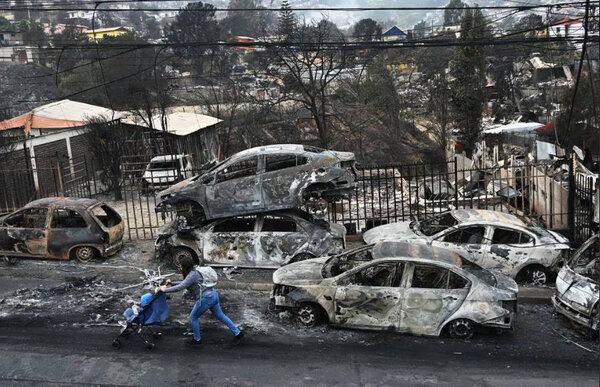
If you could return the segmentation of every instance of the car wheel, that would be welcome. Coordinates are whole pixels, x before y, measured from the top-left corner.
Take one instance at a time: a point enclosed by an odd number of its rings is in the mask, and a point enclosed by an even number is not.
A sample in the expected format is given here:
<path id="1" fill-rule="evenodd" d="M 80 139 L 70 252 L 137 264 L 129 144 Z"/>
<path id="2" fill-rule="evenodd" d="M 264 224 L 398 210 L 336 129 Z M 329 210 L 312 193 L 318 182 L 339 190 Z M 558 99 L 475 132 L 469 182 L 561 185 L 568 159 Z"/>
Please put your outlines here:
<path id="1" fill-rule="evenodd" d="M 17 259 L 16 257 L 3 255 L 2 258 L 2 259 L 7 265 L 11 265 L 16 263 Z"/>
<path id="2" fill-rule="evenodd" d="M 304 304 L 297 310 L 296 314 L 296 318 L 299 324 L 306 327 L 313 327 L 317 325 L 321 322 L 322 316 L 321 310 L 316 305 L 310 304 Z"/>
<path id="3" fill-rule="evenodd" d="M 195 263 L 199 263 L 194 259 L 194 255 L 189 249 L 182 247 L 176 247 L 171 250 L 171 256 L 173 264 L 177 267 L 181 266 L 180 265 L 180 260 L 184 258 L 188 258 L 195 262 Z"/>
<path id="4" fill-rule="evenodd" d="M 74 255 L 80 262 L 87 263 L 91 261 L 94 257 L 95 256 L 95 252 L 94 248 L 87 246 L 80 246 L 75 249 Z"/>
<path id="5" fill-rule="evenodd" d="M 531 266 L 527 267 L 521 271 L 518 282 L 530 284 L 534 286 L 542 286 L 546 285 L 549 281 L 549 275 L 547 271 L 544 267 L 540 266 Z"/>
<path id="6" fill-rule="evenodd" d="M 448 332 L 452 338 L 463 339 L 469 339 L 473 336 L 474 332 L 474 324 L 471 320 L 465 319 L 458 319 L 451 322 L 448 326 Z"/>

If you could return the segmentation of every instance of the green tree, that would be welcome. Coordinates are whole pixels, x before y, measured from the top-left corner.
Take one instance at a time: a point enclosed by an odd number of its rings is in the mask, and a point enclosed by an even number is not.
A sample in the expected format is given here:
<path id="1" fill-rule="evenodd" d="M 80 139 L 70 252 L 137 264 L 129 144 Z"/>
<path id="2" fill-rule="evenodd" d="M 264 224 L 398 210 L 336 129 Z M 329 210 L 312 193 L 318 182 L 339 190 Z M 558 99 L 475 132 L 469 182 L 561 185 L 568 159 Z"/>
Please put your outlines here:
<path id="1" fill-rule="evenodd" d="M 464 10 L 459 8 L 463 8 L 467 5 L 460 0 L 451 0 L 447 6 L 444 12 L 444 26 L 452 25 L 456 25 L 460 23 L 463 16 Z"/>
<path id="2" fill-rule="evenodd" d="M 484 46 L 475 44 L 488 35 L 485 25 L 485 19 L 480 10 L 466 10 L 461 20 L 461 35 L 459 41 L 465 45 L 456 47 L 454 57 L 450 64 L 450 72 L 452 79 L 450 84 L 451 94 L 451 107 L 454 121 L 461 132 L 461 138 L 468 153 L 472 151 L 479 135 L 481 121 L 483 114 L 486 78 L 485 73 L 485 53 Z"/>
<path id="3" fill-rule="evenodd" d="M 281 6 L 278 17 L 278 24 L 277 33 L 281 36 L 283 40 L 289 40 L 294 34 L 296 30 L 297 25 L 297 21 L 295 16 L 288 1 L 289 0 L 283 0 Z"/>
<path id="4" fill-rule="evenodd" d="M 222 38 L 225 39 L 232 36 L 249 36 L 253 37 L 264 36 L 269 28 L 275 21 L 275 17 L 271 11 L 267 11 L 261 4 L 261 0 L 231 0 L 228 7 L 233 11 L 228 11 L 226 16 L 220 23 Z M 239 11 L 242 9 L 249 9 L 249 11 Z"/>
<path id="5" fill-rule="evenodd" d="M 369 18 L 358 20 L 358 22 L 354 25 L 353 35 L 357 40 L 362 41 L 372 41 L 381 39 L 382 27 L 374 20 Z"/>

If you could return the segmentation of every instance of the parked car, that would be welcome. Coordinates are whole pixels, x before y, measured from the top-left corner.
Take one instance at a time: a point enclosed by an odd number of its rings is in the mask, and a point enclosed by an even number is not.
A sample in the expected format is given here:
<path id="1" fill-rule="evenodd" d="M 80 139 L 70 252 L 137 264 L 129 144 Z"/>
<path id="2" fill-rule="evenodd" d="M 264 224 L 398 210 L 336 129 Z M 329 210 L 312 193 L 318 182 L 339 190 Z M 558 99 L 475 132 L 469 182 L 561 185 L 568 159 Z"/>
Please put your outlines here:
<path id="1" fill-rule="evenodd" d="M 556 292 L 552 297 L 552 301 L 556 310 L 571 320 L 587 328 L 592 332 L 598 332 L 600 327 L 600 306 L 599 299 L 600 288 L 599 284 L 600 274 L 600 234 L 596 234 L 585 242 L 573 255 L 568 262 L 559 272 L 556 281 Z"/>
<path id="2" fill-rule="evenodd" d="M 288 263 L 330 254 L 337 254 L 345 248 L 345 239 L 346 231 L 343 226 L 316 218 L 305 212 L 297 210 L 289 210 L 226 218 L 211 222 L 200 228 L 183 231 L 174 222 L 161 228 L 155 246 L 158 256 L 169 256 L 176 262 L 183 256 L 189 256 L 197 263 L 201 262 L 217 266 L 229 266 L 275 268 Z"/>
<path id="3" fill-rule="evenodd" d="M 204 174 L 181 182 L 158 194 L 159 202 L 157 211 L 176 211 L 178 215 L 186 217 L 189 223 L 268 211 L 297 208 L 320 203 L 322 199 L 335 199 L 350 194 L 354 189 L 356 177 L 354 153 L 331 151 L 303 145 L 272 145 L 249 149 L 238 153 L 220 163 Z"/>
<path id="4" fill-rule="evenodd" d="M 192 167 L 192 155 L 179 154 L 177 155 L 165 155 L 153 157 L 147 166 L 142 177 L 142 188 L 147 191 L 152 191 L 165 188 L 193 176 Z"/>
<path id="5" fill-rule="evenodd" d="M 394 242 L 383 242 L 369 245 L 332 257 L 324 257 L 291 264 L 277 270 L 273 275 L 272 305 L 277 309 L 290 309 L 296 313 L 298 322 L 306 326 L 313 326 L 323 321 L 339 326 L 365 329 L 390 330 L 406 333 L 437 336 L 446 328 L 452 337 L 467 338 L 472 336 L 476 325 L 502 329 L 512 328 L 516 313 L 516 303 L 518 288 L 515 281 L 500 273 L 488 271 L 462 259 L 458 254 L 448 250 L 429 246 Z"/>
<path id="6" fill-rule="evenodd" d="M 557 233 L 537 226 L 529 225 L 519 218 L 513 215 L 495 211 L 468 209 L 458 209 L 433 216 L 423 221 L 401 222 L 384 225 L 371 229 L 363 234 L 363 239 L 367 244 L 385 240 L 392 240 L 429 245 L 451 249 L 466 257 L 476 264 L 487 269 L 495 269 L 522 283 L 530 283 L 534 285 L 543 285 L 551 282 L 551 278 L 558 270 L 558 266 L 569 254 L 568 239 Z"/>
<path id="7" fill-rule="evenodd" d="M 0 255 L 7 257 L 38 257 L 54 259 L 66 259 L 75 258 L 86 263 L 96 256 L 108 257 L 116 253 L 122 246 L 122 239 L 124 231 L 124 224 L 118 213 L 105 203 L 90 199 L 68 198 L 44 198 L 29 203 L 21 209 L 0 218 Z"/>

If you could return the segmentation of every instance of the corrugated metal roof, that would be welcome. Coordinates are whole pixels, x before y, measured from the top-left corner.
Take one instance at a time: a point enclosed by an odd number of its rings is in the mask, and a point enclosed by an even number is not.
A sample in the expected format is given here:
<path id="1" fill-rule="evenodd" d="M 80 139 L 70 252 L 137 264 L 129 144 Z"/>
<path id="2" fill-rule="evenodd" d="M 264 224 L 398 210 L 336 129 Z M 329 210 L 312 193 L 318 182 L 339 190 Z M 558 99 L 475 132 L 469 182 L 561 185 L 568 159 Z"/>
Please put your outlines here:
<path id="1" fill-rule="evenodd" d="M 167 114 L 166 118 L 167 126 L 167 132 L 179 136 L 185 136 L 195 132 L 215 125 L 223 121 L 222 120 L 211 116 L 188 112 L 173 112 Z M 121 122 L 149 128 L 149 125 L 138 117 L 132 116 L 127 116 L 121 120 Z M 162 131 L 162 121 L 160 115 L 157 115 L 152 118 L 152 125 L 154 130 Z"/>

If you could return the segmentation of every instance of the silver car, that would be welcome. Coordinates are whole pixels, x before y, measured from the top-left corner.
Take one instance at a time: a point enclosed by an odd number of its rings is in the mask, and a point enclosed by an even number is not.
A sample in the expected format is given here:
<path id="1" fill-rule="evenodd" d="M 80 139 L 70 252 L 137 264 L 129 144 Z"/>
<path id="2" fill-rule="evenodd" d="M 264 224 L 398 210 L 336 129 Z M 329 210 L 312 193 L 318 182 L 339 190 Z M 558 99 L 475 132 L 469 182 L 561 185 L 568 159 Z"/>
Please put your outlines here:
<path id="1" fill-rule="evenodd" d="M 556 281 L 556 292 L 552 297 L 552 301 L 557 311 L 573 321 L 593 331 L 598 332 L 600 327 L 600 307 L 599 298 L 600 287 L 598 281 L 600 277 L 600 233 L 589 239 L 577 250 L 569 261 L 559 272 Z"/>
<path id="2" fill-rule="evenodd" d="M 325 320 L 333 325 L 365 329 L 389 330 L 420 335 L 438 335 L 446 328 L 452 337 L 467 338 L 472 336 L 476 325 L 510 330 L 515 319 L 518 288 L 515 281 L 497 272 L 492 273 L 461 259 L 459 255 L 448 250 L 428 246 L 393 242 L 384 242 L 366 246 L 336 256 L 313 259 L 279 268 L 273 275 L 272 307 L 296 311 L 297 321 L 306 326 L 313 326 Z"/>
<path id="3" fill-rule="evenodd" d="M 568 239 L 557 233 L 540 227 L 529 225 L 516 216 L 496 211 L 469 209 L 459 209 L 445 212 L 422 221 L 394 223 L 373 228 L 363 234 L 363 239 L 367 244 L 379 241 L 390 240 L 430 245 L 450 249 L 462 255 L 483 268 L 497 270 L 521 283 L 530 283 L 534 285 L 543 285 L 550 282 L 553 275 L 558 271 L 558 267 L 568 255 L 569 251 Z"/>
<path id="4" fill-rule="evenodd" d="M 323 201 L 346 196 L 354 191 L 356 176 L 354 153 L 331 151 L 309 146 L 285 144 L 252 148 L 238 153 L 217 165 L 206 173 L 181 182 L 158 194 L 159 202 L 157 211 L 176 211 L 179 216 L 184 216 L 189 223 L 196 223 L 200 221 L 269 211 L 298 208 L 302 208 L 307 205 L 312 207 L 324 206 Z"/>
<path id="5" fill-rule="evenodd" d="M 154 246 L 160 256 L 168 256 L 176 263 L 183 256 L 188 256 L 198 263 L 202 262 L 217 266 L 226 266 L 276 268 L 282 265 L 324 255 L 340 253 L 345 247 L 346 230 L 342 225 L 315 218 L 308 213 L 297 210 L 289 210 L 226 218 L 211 222 L 200 228 L 183 231 L 175 223 L 168 224 L 159 229 L 159 236 Z"/>

